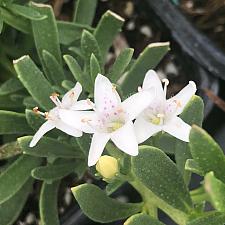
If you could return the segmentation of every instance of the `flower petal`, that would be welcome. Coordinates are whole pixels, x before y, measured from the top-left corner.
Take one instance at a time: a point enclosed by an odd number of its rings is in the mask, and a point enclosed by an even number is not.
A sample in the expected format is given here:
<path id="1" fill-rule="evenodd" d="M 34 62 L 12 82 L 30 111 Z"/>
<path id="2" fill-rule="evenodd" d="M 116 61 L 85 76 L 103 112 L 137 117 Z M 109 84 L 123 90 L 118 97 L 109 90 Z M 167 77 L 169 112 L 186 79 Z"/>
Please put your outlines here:
<path id="1" fill-rule="evenodd" d="M 191 128 L 191 126 L 184 122 L 181 118 L 177 117 L 173 117 L 167 124 L 163 126 L 163 130 L 166 132 L 179 139 L 186 142 L 189 142 L 189 136 Z"/>
<path id="2" fill-rule="evenodd" d="M 89 167 L 95 165 L 100 157 L 105 147 L 105 146 L 109 140 L 110 139 L 110 135 L 105 133 L 94 133 L 92 140 L 88 157 L 88 165 Z"/>
<path id="3" fill-rule="evenodd" d="M 146 109 L 154 98 L 155 97 L 154 94 L 155 93 L 154 89 L 152 89 L 148 91 L 141 91 L 131 96 L 124 101 L 122 103 L 122 107 L 128 115 L 129 120 L 132 120 L 136 118 L 142 111 Z"/>
<path id="4" fill-rule="evenodd" d="M 148 138 L 162 130 L 162 127 L 158 125 L 155 125 L 147 121 L 141 116 L 139 116 L 136 120 L 134 124 L 134 127 L 138 143 L 141 143 L 147 140 Z"/>
<path id="5" fill-rule="evenodd" d="M 95 83 L 94 96 L 96 108 L 98 112 L 102 112 L 105 110 L 110 110 L 115 107 L 121 103 L 121 100 L 115 88 L 109 80 L 108 78 L 100 74 L 98 74 L 95 80 Z"/>
<path id="6" fill-rule="evenodd" d="M 46 121 L 39 129 L 35 134 L 33 137 L 32 141 L 30 142 L 29 147 L 34 147 L 44 134 L 51 130 L 55 128 L 55 124 L 51 121 Z"/>
<path id="7" fill-rule="evenodd" d="M 82 91 L 82 87 L 80 83 L 78 81 L 75 86 L 71 90 L 66 93 L 62 99 L 63 108 L 64 107 L 66 108 L 72 106 L 75 102 L 76 104 L 76 102 L 80 95 Z"/>
<path id="8" fill-rule="evenodd" d="M 135 134 L 134 129 L 134 125 L 131 120 L 122 127 L 111 134 L 111 138 L 115 145 L 120 149 L 126 153 L 130 155 L 134 156 L 138 155 L 138 145 Z"/>
<path id="9" fill-rule="evenodd" d="M 158 76 L 156 72 L 153 70 L 149 70 L 146 74 L 144 79 L 142 88 L 145 90 L 148 90 L 152 88 L 155 88 L 156 92 L 156 94 L 160 96 L 164 96 L 165 95 L 164 92 L 161 81 Z"/>
<path id="10" fill-rule="evenodd" d="M 81 101 L 77 101 L 75 104 L 74 103 L 72 107 L 70 107 L 70 110 L 88 110 L 93 109 L 94 103 L 90 102 L 92 101 L 86 100 L 79 100 Z"/>
<path id="11" fill-rule="evenodd" d="M 93 111 L 75 111 L 64 109 L 59 109 L 59 114 L 60 118 L 62 121 L 70 126 L 82 131 L 86 133 L 94 133 L 95 131 L 96 130 L 92 127 L 96 124 L 97 117 L 96 113 Z"/>
<path id="12" fill-rule="evenodd" d="M 189 84 L 184 87 L 178 94 L 171 98 L 166 101 L 167 106 L 168 105 L 171 104 L 175 102 L 177 105 L 176 115 L 179 115 L 181 113 L 188 102 L 195 93 L 197 89 L 196 90 L 196 85 L 193 81 L 189 81 Z"/>
<path id="13" fill-rule="evenodd" d="M 57 129 L 58 129 L 72 136 L 77 137 L 81 137 L 82 135 L 82 131 L 79 130 L 59 120 L 55 123 Z"/>

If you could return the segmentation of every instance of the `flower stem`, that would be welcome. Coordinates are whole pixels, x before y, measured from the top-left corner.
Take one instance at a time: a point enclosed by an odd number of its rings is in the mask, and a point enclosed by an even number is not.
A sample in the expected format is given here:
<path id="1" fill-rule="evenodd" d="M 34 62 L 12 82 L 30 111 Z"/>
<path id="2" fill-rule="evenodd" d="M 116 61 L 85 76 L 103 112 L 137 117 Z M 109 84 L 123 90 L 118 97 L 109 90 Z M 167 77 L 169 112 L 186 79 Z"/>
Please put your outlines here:
<path id="1" fill-rule="evenodd" d="M 144 204 L 143 211 L 153 218 L 157 218 L 157 208 L 159 208 L 162 210 L 174 220 L 177 224 L 181 225 L 185 225 L 186 224 L 187 216 L 189 216 L 185 213 L 181 211 L 174 208 L 159 198 L 153 193 L 152 193 L 150 189 L 149 189 L 136 178 L 134 180 L 129 182 L 140 194 L 142 197 Z"/>

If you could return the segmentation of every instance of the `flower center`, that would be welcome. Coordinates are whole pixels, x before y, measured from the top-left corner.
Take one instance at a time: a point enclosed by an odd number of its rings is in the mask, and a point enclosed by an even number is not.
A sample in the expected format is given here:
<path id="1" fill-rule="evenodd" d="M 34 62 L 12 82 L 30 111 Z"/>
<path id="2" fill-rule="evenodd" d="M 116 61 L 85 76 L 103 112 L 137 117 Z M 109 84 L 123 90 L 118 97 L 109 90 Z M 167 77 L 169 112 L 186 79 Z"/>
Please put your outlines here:
<path id="1" fill-rule="evenodd" d="M 122 127 L 124 125 L 124 121 L 112 121 L 114 122 L 109 122 L 107 125 L 107 131 L 110 132 L 110 133 L 115 131 Z"/>
<path id="2" fill-rule="evenodd" d="M 163 122 L 165 115 L 163 114 L 158 113 L 157 115 L 151 115 L 149 121 L 153 124 L 155 125 L 159 125 L 163 124 L 164 120 Z"/>

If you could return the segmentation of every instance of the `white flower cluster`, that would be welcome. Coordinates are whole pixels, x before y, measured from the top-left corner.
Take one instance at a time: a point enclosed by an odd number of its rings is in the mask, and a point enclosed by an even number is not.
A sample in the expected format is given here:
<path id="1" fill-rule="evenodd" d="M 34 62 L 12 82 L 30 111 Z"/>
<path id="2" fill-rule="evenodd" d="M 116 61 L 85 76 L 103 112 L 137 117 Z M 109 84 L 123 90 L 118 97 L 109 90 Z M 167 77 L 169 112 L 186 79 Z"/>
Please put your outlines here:
<path id="1" fill-rule="evenodd" d="M 191 98 L 196 93 L 196 84 L 192 81 L 175 96 L 167 100 L 166 95 L 167 87 L 169 83 L 168 79 L 163 80 L 164 84 L 164 90 L 160 80 L 155 71 L 149 70 L 144 79 L 142 88 L 139 88 L 139 91 L 122 102 L 120 97 L 115 88 L 108 78 L 100 74 L 96 77 L 94 91 L 94 103 L 88 99 L 78 101 L 78 98 L 82 91 L 81 85 L 77 82 L 75 87 L 65 94 L 61 102 L 56 94 L 51 96 L 51 100 L 55 103 L 56 107 L 44 114 L 47 120 L 40 128 L 34 136 L 30 144 L 30 148 L 36 145 L 36 144 L 44 134 L 54 128 L 59 129 L 68 134 L 77 137 L 81 137 L 83 132 L 88 133 L 93 133 L 88 160 L 88 165 L 91 166 L 95 165 L 102 153 L 106 144 L 110 140 L 120 149 L 126 153 L 133 156 L 138 155 L 138 144 L 143 142 L 153 135 L 160 131 L 164 131 L 172 135 L 181 140 L 188 142 L 191 127 L 177 116 L 183 111 L 185 106 Z"/>

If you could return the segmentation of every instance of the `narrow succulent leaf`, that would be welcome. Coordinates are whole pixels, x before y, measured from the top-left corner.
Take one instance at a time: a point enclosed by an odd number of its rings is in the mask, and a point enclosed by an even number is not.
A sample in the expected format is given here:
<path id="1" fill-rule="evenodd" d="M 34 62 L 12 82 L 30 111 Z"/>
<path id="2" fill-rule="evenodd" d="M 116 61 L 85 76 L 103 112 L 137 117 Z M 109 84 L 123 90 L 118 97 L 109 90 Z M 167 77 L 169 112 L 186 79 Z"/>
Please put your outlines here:
<path id="1" fill-rule="evenodd" d="M 0 147 L 0 160 L 8 159 L 8 158 L 18 155 L 22 153 L 22 151 L 17 142 L 9 142 L 11 143 L 7 143 L 1 146 Z"/>
<path id="2" fill-rule="evenodd" d="M 122 84 L 122 89 L 125 95 L 125 96 L 131 93 L 136 91 L 137 86 L 142 84 L 144 77 L 146 73 L 149 69 L 154 69 L 169 50 L 169 43 L 167 42 L 165 43 L 156 43 L 148 45 L 144 50 L 139 57 L 135 62 L 127 74 Z"/>
<path id="3" fill-rule="evenodd" d="M 60 181 L 56 181 L 51 184 L 48 184 L 44 182 L 41 189 L 39 206 L 41 223 L 43 225 L 58 225 L 60 224 L 58 216 L 58 207 L 57 202 L 58 196 L 58 192 Z"/>
<path id="4" fill-rule="evenodd" d="M 75 86 L 75 83 L 69 80 L 63 80 L 61 84 L 63 88 L 64 88 L 69 91 L 70 90 Z"/>
<path id="5" fill-rule="evenodd" d="M 195 219 L 188 222 L 187 221 L 187 225 L 224 225 L 225 221 L 225 213 L 215 212 L 211 212 L 207 213 L 207 214 Z"/>
<path id="6" fill-rule="evenodd" d="M 26 109 L 25 113 L 26 119 L 29 125 L 33 130 L 37 131 L 40 127 L 45 121 L 45 119 L 41 116 L 35 113 L 31 110 Z"/>
<path id="7" fill-rule="evenodd" d="M 191 172 L 195 173 L 199 175 L 204 176 L 204 172 L 195 160 L 191 159 L 187 159 L 186 163 L 185 164 L 185 170 L 187 170 Z"/>
<path id="8" fill-rule="evenodd" d="M 19 111 L 23 110 L 22 111 L 24 110 L 24 106 L 20 103 L 22 102 L 12 100 L 10 96 L 0 96 L 0 109 L 3 110 L 14 110 L 12 111 L 16 110 L 14 111 L 21 110 Z"/>
<path id="9" fill-rule="evenodd" d="M 26 96 L 28 97 L 24 97 L 22 104 L 28 109 L 32 109 L 38 105 L 38 103 L 30 96 Z"/>
<path id="10" fill-rule="evenodd" d="M 191 198 L 188 191 L 183 179 L 179 171 L 176 166 L 169 158 L 165 153 L 158 149 L 154 147 L 148 146 L 142 146 L 139 150 L 139 155 L 132 158 L 132 168 L 134 173 L 137 178 L 159 198 L 166 202 L 168 204 L 175 208 L 184 212 L 189 212 L 192 206 Z"/>
<path id="11" fill-rule="evenodd" d="M 130 217 L 124 224 L 125 225 L 141 225 L 139 224 L 144 225 L 163 225 L 163 223 L 158 220 L 155 219 L 146 214 L 142 213 L 138 214 L 136 214 Z"/>
<path id="12" fill-rule="evenodd" d="M 123 219 L 141 211 L 142 205 L 141 203 L 122 203 L 113 199 L 108 197 L 105 192 L 96 186 L 91 184 L 83 184 L 72 188 L 72 191 L 74 196 L 78 202 L 84 214 L 94 221 L 104 223 L 106 223 Z M 98 207 L 96 207 L 96 203 L 98 203 Z"/>
<path id="13" fill-rule="evenodd" d="M 91 32 L 94 31 L 92 30 L 94 29 L 87 25 L 74 23 L 70 22 L 62 21 L 57 21 L 57 25 L 59 37 L 59 41 L 60 43 L 65 45 L 69 45 L 73 42 L 77 40 L 81 39 L 82 31 L 85 29 Z M 86 14 L 85 14 L 86 16 L 88 15 Z"/>
<path id="14" fill-rule="evenodd" d="M 49 97 L 54 91 L 52 87 L 48 81 L 46 79 L 43 74 L 34 63 L 30 58 L 29 56 L 24 56 L 14 61 L 14 66 L 20 80 L 23 84 L 24 86 L 37 103 L 42 107 L 47 110 L 51 109 L 55 105 L 50 101 Z"/>
<path id="15" fill-rule="evenodd" d="M 79 65 L 75 59 L 72 56 L 68 55 L 64 55 L 63 57 L 70 70 L 76 81 L 80 82 L 84 89 L 89 92 L 92 90 L 92 85 L 90 81 L 91 80 L 87 78 L 81 69 Z"/>
<path id="16" fill-rule="evenodd" d="M 96 39 L 93 34 L 86 30 L 84 30 L 82 34 L 81 41 L 81 47 L 83 55 L 84 55 L 85 63 L 87 71 L 88 73 L 90 70 L 90 59 L 92 54 L 94 54 L 100 65 L 102 66 L 102 57 L 98 43 Z"/>
<path id="17" fill-rule="evenodd" d="M 32 170 L 31 174 L 35 179 L 42 180 L 46 182 L 51 182 L 57 180 L 59 180 L 63 178 L 76 170 L 76 163 L 77 165 L 78 161 L 68 161 L 67 159 L 67 162 L 61 163 L 56 163 L 45 166 L 38 167 Z"/>
<path id="18" fill-rule="evenodd" d="M 215 208 L 216 209 L 221 212 L 224 212 L 225 214 L 225 197 L 224 199 L 225 193 L 225 183 L 224 183 L 218 179 L 214 176 L 213 172 L 211 172 L 207 174 L 206 173 L 205 180 L 204 184 L 206 192 L 208 193 L 211 199 L 211 201 Z"/>
<path id="19" fill-rule="evenodd" d="M 90 61 L 90 68 L 91 78 L 94 85 L 95 79 L 100 72 L 101 75 L 101 68 L 99 63 L 97 59 L 94 54 L 91 54 Z"/>
<path id="20" fill-rule="evenodd" d="M 105 58 L 108 51 L 112 44 L 115 37 L 120 31 L 122 26 L 123 26 L 124 20 L 123 18 L 109 10 L 101 17 L 101 18 L 94 32 L 94 35 L 98 43 L 100 48 L 101 54 L 104 60 L 102 61 L 105 61 Z"/>
<path id="21" fill-rule="evenodd" d="M 0 127 L 0 134 L 26 134 L 31 132 L 32 131 L 27 122 L 24 114 L 20 113 L 16 113 L 16 112 L 0 110 L 0 122 L 1 120 Z"/>
<path id="22" fill-rule="evenodd" d="M 24 89 L 24 88 L 21 82 L 20 82 L 18 78 L 11 78 L 9 79 L 3 83 L 0 87 L 0 96 L 2 96 L 14 93 L 23 89 Z"/>
<path id="23" fill-rule="evenodd" d="M 191 99 L 186 106 L 180 116 L 181 119 L 190 125 L 197 124 L 195 125 L 201 126 L 203 121 L 204 115 L 204 105 L 203 101 L 200 97 L 195 95 Z M 187 170 L 185 170 L 185 164 L 187 159 L 191 159 L 192 158 L 189 145 L 185 142 L 176 139 L 175 148 L 175 155 L 176 163 L 178 168 L 182 174 L 187 185 L 188 185 L 189 182 L 191 177 L 191 172 Z"/>
<path id="24" fill-rule="evenodd" d="M 18 192 L 13 195 L 10 199 L 1 204 L 0 205 L 0 216 L 1 220 L 0 221 L 0 225 L 10 225 L 14 224 L 14 223 L 21 212 L 32 189 L 33 179 L 30 178 L 21 188 Z"/>
<path id="25" fill-rule="evenodd" d="M 76 138 L 75 139 L 77 144 L 80 148 L 84 155 L 88 156 L 89 151 L 91 142 L 91 136 L 88 134 L 83 134 L 82 137 Z"/>
<path id="26" fill-rule="evenodd" d="M 47 17 L 47 16 L 41 14 L 37 11 L 34 9 L 30 7 L 16 4 L 10 4 L 9 6 L 11 11 L 14 13 L 19 15 L 28 19 L 35 20 L 41 20 Z"/>
<path id="27" fill-rule="evenodd" d="M 60 86 L 62 81 L 66 78 L 64 74 L 63 68 L 62 67 L 56 59 L 52 54 L 45 50 L 43 50 L 42 55 L 43 60 L 45 64 L 46 71 L 46 75 L 47 77 L 53 84 L 58 85 Z"/>
<path id="28" fill-rule="evenodd" d="M 40 140 L 36 146 L 31 148 L 29 145 L 32 139 L 32 136 L 26 136 L 18 139 L 19 146 L 21 147 L 24 153 L 35 156 L 40 157 L 62 158 L 83 158 L 83 154 L 75 149 L 70 145 L 57 141 L 56 139 L 44 137 Z"/>
<path id="29" fill-rule="evenodd" d="M 74 17 L 73 16 L 73 21 L 76 23 L 91 25 L 93 25 L 92 24 L 94 17 L 98 1 L 96 0 L 80 0 L 76 1 Z"/>
<path id="30" fill-rule="evenodd" d="M 132 58 L 134 50 L 135 49 L 129 48 L 127 48 L 122 51 L 121 52 L 114 63 L 110 72 L 109 73 L 110 80 L 115 83 L 120 79 L 130 62 Z"/>
<path id="31" fill-rule="evenodd" d="M 213 171 L 216 177 L 225 183 L 225 157 L 221 148 L 220 147 L 207 132 L 202 129 L 201 128 L 194 125 L 191 130 L 190 135 L 190 143 L 189 141 L 191 153 L 193 158 L 203 170 L 204 174 Z"/>
<path id="32" fill-rule="evenodd" d="M 22 32 L 27 34 L 31 34 L 32 31 L 31 26 L 30 20 L 27 19 L 17 15 L 10 11 L 9 10 L 11 9 L 8 9 L 1 7 L 1 14 L 4 22 L 9 25 Z"/>
<path id="33" fill-rule="evenodd" d="M 50 5 L 31 3 L 32 7 L 42 15 L 48 16 L 46 18 L 41 20 L 42 21 L 36 21 L 34 20 L 30 23 L 32 23 L 33 34 L 35 43 L 38 53 L 40 59 L 43 67 L 43 69 L 45 69 L 45 65 L 43 61 L 42 55 L 42 51 L 45 50 L 47 51 L 54 56 L 58 63 L 61 64 L 62 62 L 59 41 L 57 26 L 53 10 L 51 6 Z"/>
<path id="34" fill-rule="evenodd" d="M 13 195 L 17 193 L 28 180 L 30 176 L 31 170 L 40 165 L 43 159 L 35 157 L 26 155 L 22 155 L 13 163 L 2 173 L 0 175 L 0 204 L 10 199 Z"/>

